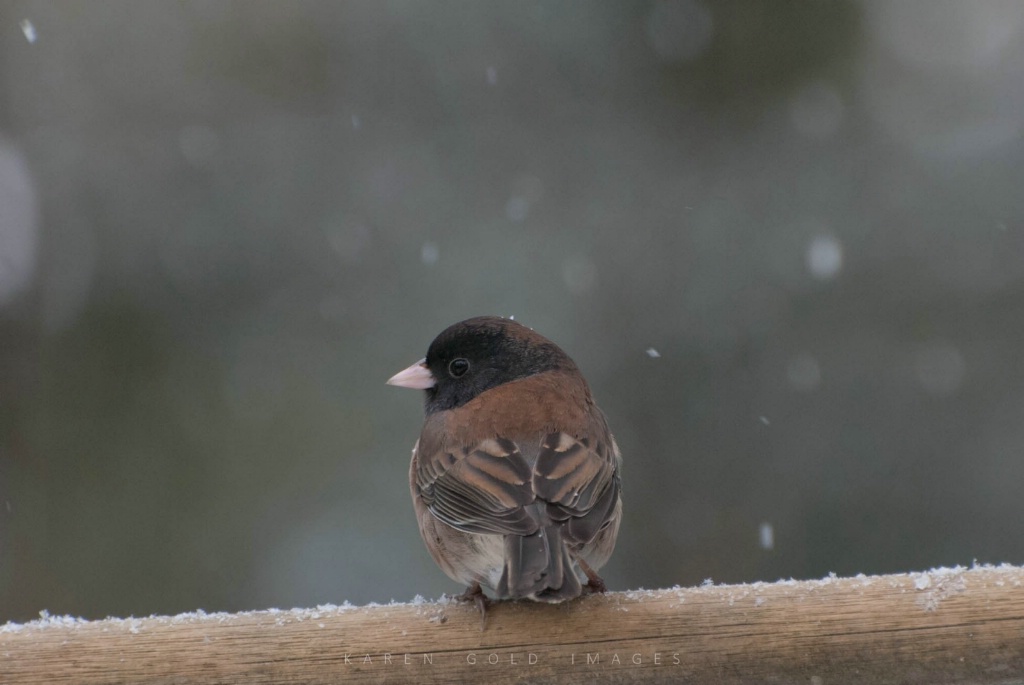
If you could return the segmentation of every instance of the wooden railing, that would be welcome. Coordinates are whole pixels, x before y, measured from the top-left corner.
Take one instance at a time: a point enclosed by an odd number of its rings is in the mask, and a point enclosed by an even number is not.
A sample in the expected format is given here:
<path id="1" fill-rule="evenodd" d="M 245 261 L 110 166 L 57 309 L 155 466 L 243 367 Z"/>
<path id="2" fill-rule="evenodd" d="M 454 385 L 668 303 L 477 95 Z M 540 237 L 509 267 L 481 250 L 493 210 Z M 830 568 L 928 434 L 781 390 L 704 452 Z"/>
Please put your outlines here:
<path id="1" fill-rule="evenodd" d="M 49 616 L 30 623 L 0 625 L 0 683 L 7 685 L 37 683 L 391 683 L 512 682 L 789 683 L 1024 683 L 1024 568 L 1003 565 L 896 575 L 607 593 L 558 606 L 506 602 L 490 607 L 484 629 L 473 605 L 430 601 L 373 606 L 323 606 L 311 609 L 83 621 Z"/>

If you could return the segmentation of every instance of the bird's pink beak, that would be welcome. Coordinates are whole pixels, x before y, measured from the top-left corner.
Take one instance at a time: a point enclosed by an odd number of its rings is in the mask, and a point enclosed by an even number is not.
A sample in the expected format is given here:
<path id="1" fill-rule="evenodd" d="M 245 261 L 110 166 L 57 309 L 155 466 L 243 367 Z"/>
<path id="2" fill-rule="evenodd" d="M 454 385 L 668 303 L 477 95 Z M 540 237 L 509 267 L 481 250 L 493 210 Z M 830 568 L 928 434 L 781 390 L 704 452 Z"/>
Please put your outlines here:
<path id="1" fill-rule="evenodd" d="M 395 386 L 413 389 L 428 389 L 435 386 L 436 380 L 426 365 L 425 359 L 423 359 L 391 377 L 386 383 Z"/>

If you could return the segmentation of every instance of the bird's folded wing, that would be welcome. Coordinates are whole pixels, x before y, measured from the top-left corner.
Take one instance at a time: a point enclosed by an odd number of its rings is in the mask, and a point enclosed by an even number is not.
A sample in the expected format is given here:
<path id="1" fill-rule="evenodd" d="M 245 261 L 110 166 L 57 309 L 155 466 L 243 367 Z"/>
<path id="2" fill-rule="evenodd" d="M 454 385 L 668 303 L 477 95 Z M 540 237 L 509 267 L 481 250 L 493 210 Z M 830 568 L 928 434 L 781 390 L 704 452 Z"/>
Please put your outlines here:
<path id="1" fill-rule="evenodd" d="M 435 517 L 452 527 L 471 533 L 531 535 L 543 525 L 562 524 L 563 535 L 572 547 L 588 543 L 605 527 L 610 524 L 619 495 L 618 452 L 610 435 L 602 439 L 575 438 L 566 433 L 557 432 L 545 435 L 538 448 L 535 444 L 523 447 L 533 459 L 526 459 L 515 442 L 501 438 L 485 440 L 471 447 L 453 451 L 441 450 L 418 456 L 416 484 L 424 503 Z"/>
<path id="2" fill-rule="evenodd" d="M 499 438 L 484 440 L 474 446 L 453 451 L 443 450 L 419 454 L 416 475 L 416 485 L 424 503 L 435 517 L 454 528 L 470 533 L 528 535 L 537 531 L 539 523 L 527 508 L 535 501 L 529 466 L 514 441 Z"/>
<path id="3" fill-rule="evenodd" d="M 548 503 L 547 514 L 553 521 L 564 521 L 563 536 L 570 545 L 580 545 L 588 543 L 605 527 L 611 523 L 620 490 L 617 447 L 611 435 L 606 433 L 597 438 L 576 438 L 565 433 L 553 433 L 546 436 L 534 466 L 533 487 L 536 496 Z"/>

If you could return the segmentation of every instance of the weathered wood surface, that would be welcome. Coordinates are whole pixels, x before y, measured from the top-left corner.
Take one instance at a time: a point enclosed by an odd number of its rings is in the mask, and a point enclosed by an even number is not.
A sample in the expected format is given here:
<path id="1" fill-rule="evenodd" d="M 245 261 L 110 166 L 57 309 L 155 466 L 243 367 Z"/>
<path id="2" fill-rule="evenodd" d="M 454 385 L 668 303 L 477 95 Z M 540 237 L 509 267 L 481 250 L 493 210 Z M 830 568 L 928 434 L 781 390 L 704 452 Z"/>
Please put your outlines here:
<path id="1" fill-rule="evenodd" d="M 0 626 L 0 683 L 7 685 L 35 683 L 381 683 L 521 682 L 880 683 L 1024 683 L 1024 568 L 1003 566 L 883 576 L 613 593 L 555 606 L 511 602 L 490 608 L 485 631 L 472 605 L 429 602 L 362 607 L 323 606 L 316 609 L 83 621 L 52 617 L 26 624 Z"/>

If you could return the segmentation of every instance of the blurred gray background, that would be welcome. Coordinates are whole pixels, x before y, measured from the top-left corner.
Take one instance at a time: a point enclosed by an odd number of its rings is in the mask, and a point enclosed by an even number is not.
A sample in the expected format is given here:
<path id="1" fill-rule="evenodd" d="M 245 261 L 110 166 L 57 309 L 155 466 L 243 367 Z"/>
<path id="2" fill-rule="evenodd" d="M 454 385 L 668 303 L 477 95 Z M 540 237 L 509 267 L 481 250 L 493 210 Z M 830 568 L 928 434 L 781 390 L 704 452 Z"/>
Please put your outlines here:
<path id="1" fill-rule="evenodd" d="M 34 618 L 41 609 L 90 617 L 385 601 L 461 590 L 434 566 L 417 535 L 407 489 L 408 458 L 422 420 L 420 394 L 384 386 L 387 377 L 422 356 L 434 335 L 456 320 L 479 314 L 512 315 L 561 344 L 583 367 L 625 453 L 623 530 L 605 576 L 614 589 L 900 571 L 978 562 L 1024 562 L 1024 2 L 653 0 L 626 2 L 171 2 L 94 0 L 0 4 L 0 621 Z"/>

